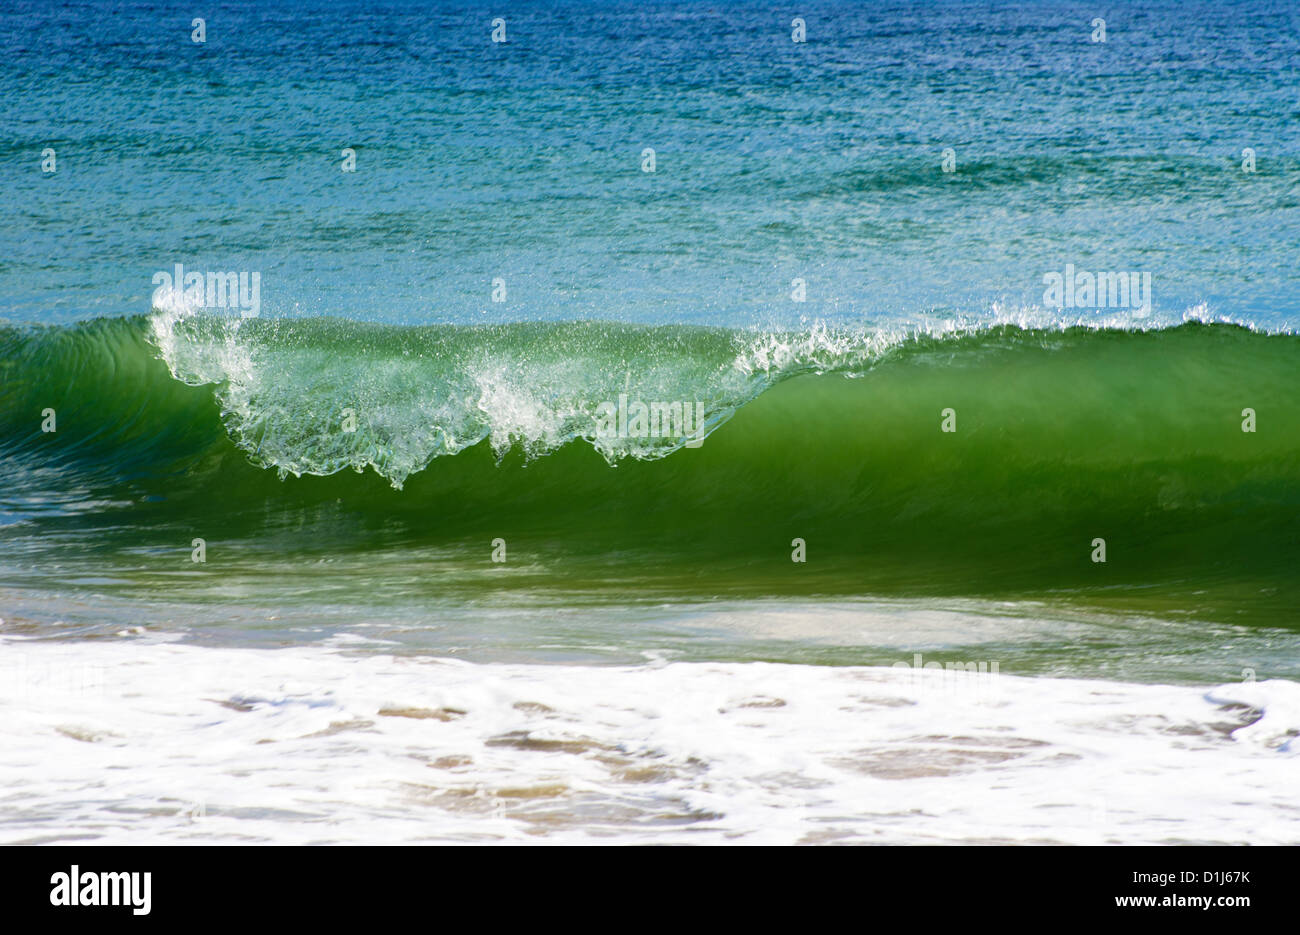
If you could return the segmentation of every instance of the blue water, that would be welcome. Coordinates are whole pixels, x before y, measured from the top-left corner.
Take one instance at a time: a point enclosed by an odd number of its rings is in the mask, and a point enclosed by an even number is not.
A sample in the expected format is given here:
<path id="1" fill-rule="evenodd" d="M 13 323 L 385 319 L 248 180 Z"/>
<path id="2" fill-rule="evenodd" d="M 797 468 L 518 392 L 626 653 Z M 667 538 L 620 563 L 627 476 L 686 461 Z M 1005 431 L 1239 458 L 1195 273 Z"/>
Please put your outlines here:
<path id="1" fill-rule="evenodd" d="M 761 326 L 986 315 L 1042 304 L 1045 271 L 1078 269 L 1151 271 L 1157 313 L 1173 317 L 1195 307 L 1271 330 L 1292 328 L 1300 313 L 1300 35 L 1295 3 L 1149 3 L 1110 11 L 1105 42 L 1091 42 L 1096 5 L 1076 3 L 738 3 L 512 3 L 493 8 L 449 3 L 220 3 L 206 9 L 206 43 L 194 44 L 186 5 L 13 2 L 0 11 L 0 166 L 6 198 L 0 268 L 0 314 L 14 321 L 56 322 L 148 312 L 154 272 L 173 267 L 261 272 L 264 316 L 330 315 L 406 323 L 597 319 Z M 493 16 L 506 17 L 508 43 L 490 42 Z M 790 40 L 794 14 L 807 21 L 807 43 Z M 41 173 L 44 148 L 56 150 L 57 172 Z M 806 279 L 806 302 L 791 301 L 792 279 Z M 640 171 L 644 148 L 656 150 L 656 172 Z M 356 150 L 356 172 L 341 172 L 345 147 Z M 957 171 L 941 172 L 942 150 L 952 148 Z M 1257 152 L 1255 173 L 1241 171 L 1246 147 Z M 505 302 L 491 301 L 494 278 L 506 282 Z"/>

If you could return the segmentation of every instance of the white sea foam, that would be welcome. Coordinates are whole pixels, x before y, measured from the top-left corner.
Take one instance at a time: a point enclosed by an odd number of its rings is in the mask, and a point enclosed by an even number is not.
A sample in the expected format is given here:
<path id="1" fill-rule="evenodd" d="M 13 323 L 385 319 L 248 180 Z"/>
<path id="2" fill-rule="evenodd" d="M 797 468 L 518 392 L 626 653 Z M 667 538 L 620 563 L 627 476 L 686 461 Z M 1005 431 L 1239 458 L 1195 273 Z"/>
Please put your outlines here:
<path id="1" fill-rule="evenodd" d="M 974 691 L 948 674 L 897 668 L 663 662 L 628 667 L 491 664 L 352 653 L 347 646 L 231 650 L 127 636 L 116 643 L 5 639 L 0 646 L 7 667 L 0 696 L 0 842 L 160 843 L 503 841 L 567 841 L 789 843 L 837 842 L 1298 843 L 1300 807 L 1293 796 L 1300 764 L 1300 684 L 1278 680 L 1203 688 L 1007 676 Z"/>

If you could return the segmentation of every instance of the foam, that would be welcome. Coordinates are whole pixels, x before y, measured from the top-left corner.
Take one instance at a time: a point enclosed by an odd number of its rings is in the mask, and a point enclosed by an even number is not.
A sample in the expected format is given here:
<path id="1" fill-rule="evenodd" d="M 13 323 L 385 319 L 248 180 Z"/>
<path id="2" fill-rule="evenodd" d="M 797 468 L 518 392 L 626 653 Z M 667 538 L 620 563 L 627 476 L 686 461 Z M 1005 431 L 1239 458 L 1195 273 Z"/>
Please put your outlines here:
<path id="1" fill-rule="evenodd" d="M 473 664 L 447 659 L 356 654 L 347 646 L 225 650 L 131 635 L 114 642 L 2 641 L 6 677 L 0 699 L 0 790 L 8 804 L 0 835 L 5 843 L 79 840 L 88 843 L 386 843 L 427 841 L 812 843 L 830 841 L 937 843 L 985 842 L 1295 844 L 1300 838 L 1300 813 L 1293 798 L 1299 760 L 1300 685 L 1278 680 L 1203 688 L 1001 675 L 978 683 L 954 674 L 899 668 L 668 662 L 658 657 L 636 666 Z"/>

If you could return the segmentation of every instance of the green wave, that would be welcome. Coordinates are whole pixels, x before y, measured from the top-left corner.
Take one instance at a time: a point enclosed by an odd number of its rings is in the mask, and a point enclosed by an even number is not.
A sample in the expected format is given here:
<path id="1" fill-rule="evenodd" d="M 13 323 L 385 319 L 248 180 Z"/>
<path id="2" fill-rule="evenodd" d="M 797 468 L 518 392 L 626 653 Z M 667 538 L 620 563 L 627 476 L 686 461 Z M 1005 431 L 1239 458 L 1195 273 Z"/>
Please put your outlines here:
<path id="1" fill-rule="evenodd" d="M 192 318 L 162 333 L 156 317 L 1 332 L 0 436 L 13 485 L 5 507 L 53 531 L 96 523 L 106 541 L 171 541 L 172 530 L 204 529 L 210 537 L 317 552 L 404 547 L 466 548 L 480 563 L 494 537 L 548 568 L 542 577 L 597 583 L 610 576 L 697 593 L 798 593 L 1089 594 L 1131 605 L 1149 600 L 1172 612 L 1226 616 L 1262 609 L 1270 621 L 1289 622 L 1300 556 L 1300 337 L 1197 323 L 1145 331 L 996 327 L 944 335 L 765 334 L 679 326 L 643 327 L 598 323 L 406 328 L 330 320 L 229 322 Z M 598 437 L 591 413 L 620 394 L 639 399 L 700 401 L 707 416 L 699 448 L 680 438 Z M 83 507 L 40 520 L 41 504 L 75 496 Z M 57 433 L 39 431 L 46 407 L 57 411 Z M 357 431 L 341 431 L 344 408 L 357 411 Z M 805 542 L 807 562 L 792 562 L 796 538 Z M 1106 540 L 1106 563 L 1093 562 L 1097 538 Z M 957 430 L 942 431 L 947 409 Z"/>

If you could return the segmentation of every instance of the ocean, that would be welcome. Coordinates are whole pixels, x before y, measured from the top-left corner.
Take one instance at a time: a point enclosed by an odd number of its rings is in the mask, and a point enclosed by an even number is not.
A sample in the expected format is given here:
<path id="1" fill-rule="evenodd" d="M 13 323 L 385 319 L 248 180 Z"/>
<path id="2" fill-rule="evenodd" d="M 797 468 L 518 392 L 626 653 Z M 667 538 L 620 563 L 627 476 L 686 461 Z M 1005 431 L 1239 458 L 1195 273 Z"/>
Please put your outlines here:
<path id="1" fill-rule="evenodd" d="M 218 2 L 206 6 L 9 0 L 0 13 L 0 672 L 0 842 L 86 844 L 477 843 L 1300 844 L 1300 174 L 1300 7 L 1286 2 L 1138 2 L 1108 11 L 1077 2 L 540 3 Z"/>

